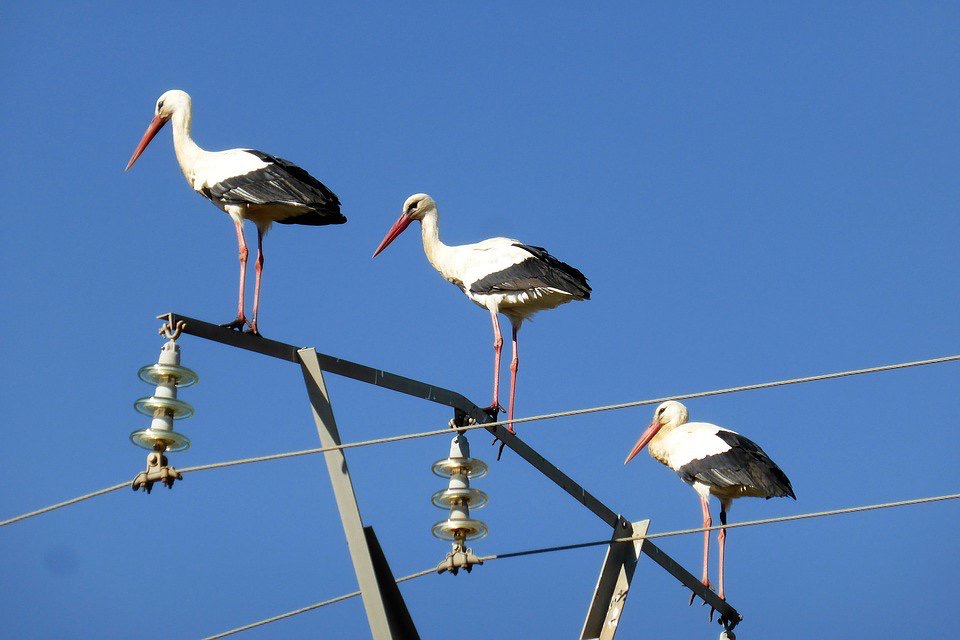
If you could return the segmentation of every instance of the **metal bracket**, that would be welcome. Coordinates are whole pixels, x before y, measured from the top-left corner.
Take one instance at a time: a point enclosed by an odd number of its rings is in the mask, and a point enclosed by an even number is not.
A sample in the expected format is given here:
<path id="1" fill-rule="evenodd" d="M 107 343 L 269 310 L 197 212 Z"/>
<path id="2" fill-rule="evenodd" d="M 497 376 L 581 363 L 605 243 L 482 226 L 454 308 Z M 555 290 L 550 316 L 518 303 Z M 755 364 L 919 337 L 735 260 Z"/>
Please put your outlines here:
<path id="1" fill-rule="evenodd" d="M 153 487 L 154 483 L 159 482 L 171 490 L 176 480 L 182 480 L 182 475 L 173 467 L 168 465 L 168 460 L 159 447 L 147 455 L 147 466 L 146 471 L 139 473 L 133 481 L 131 486 L 134 492 L 142 488 L 149 494 Z"/>
<path id="2" fill-rule="evenodd" d="M 174 320 L 174 313 L 169 313 L 157 316 L 157 319 L 166 321 L 165 322 L 158 331 L 159 334 L 164 336 L 171 340 L 177 340 L 186 326 L 186 322 L 182 320 Z"/>
<path id="3" fill-rule="evenodd" d="M 446 558 L 437 567 L 437 573 L 441 574 L 447 571 L 451 572 L 453 575 L 457 575 L 460 569 L 465 569 L 468 573 L 472 571 L 473 565 L 477 564 L 482 565 L 483 561 L 473 554 L 472 549 L 465 548 L 463 544 L 455 544 L 450 552 L 447 553 Z"/>
<path id="4" fill-rule="evenodd" d="M 638 560 L 642 552 L 643 538 L 649 526 L 649 520 L 631 523 L 621 517 L 619 525 L 613 532 L 613 538 L 632 537 L 638 538 L 632 542 L 618 542 L 610 544 L 605 558 L 590 607 L 580 636 L 581 640 L 612 640 L 615 636 Z"/>
<path id="5" fill-rule="evenodd" d="M 476 424 L 476 420 L 466 412 L 458 407 L 454 407 L 454 417 L 448 423 L 451 429 L 457 430 L 458 433 L 463 433 L 462 428 L 474 425 Z"/>

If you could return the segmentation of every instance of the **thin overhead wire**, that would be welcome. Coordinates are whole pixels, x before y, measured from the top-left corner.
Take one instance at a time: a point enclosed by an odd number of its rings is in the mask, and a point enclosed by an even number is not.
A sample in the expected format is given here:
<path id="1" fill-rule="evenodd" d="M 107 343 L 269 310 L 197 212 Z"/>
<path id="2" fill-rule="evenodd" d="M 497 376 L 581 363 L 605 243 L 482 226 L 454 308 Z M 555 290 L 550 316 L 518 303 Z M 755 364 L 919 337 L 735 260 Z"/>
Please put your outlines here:
<path id="1" fill-rule="evenodd" d="M 960 499 L 960 493 L 945 495 L 860 506 L 785 516 L 781 516 L 729 524 L 649 534 L 644 537 L 649 538 L 656 538 L 667 537 L 725 529 L 737 528 L 771 524 L 823 517 L 836 516 L 876 510 Z"/>
<path id="2" fill-rule="evenodd" d="M 360 591 L 355 591 L 337 597 L 292 611 L 255 622 L 210 636 L 205 637 L 201 640 L 216 640 L 245 631 L 288 618 L 329 605 L 362 595 Z M 400 583 L 421 577 L 436 572 L 436 568 L 432 568 L 397 579 L 396 583 Z"/>
<path id="3" fill-rule="evenodd" d="M 11 518 L 0 522 L 1 527 L 23 520 L 46 513 L 102 495 L 124 488 L 129 487 L 131 483 L 127 481 L 62 502 Z"/>
<path id="4" fill-rule="evenodd" d="M 784 522 L 848 514 L 950 500 L 960 499 L 960 493 L 913 499 L 809 513 L 732 523 L 726 525 L 679 530 L 612 539 L 607 539 L 483 556 L 478 559 L 485 563 L 491 561 L 600 546 L 605 546 L 617 543 L 684 535 L 722 529 L 765 525 Z M 205 637 L 201 640 L 215 640 L 307 612 L 361 595 L 360 590 L 347 594 L 214 635 Z M 397 584 L 437 572 L 435 567 L 396 580 Z"/>
<path id="5" fill-rule="evenodd" d="M 805 383 L 956 361 L 960 360 L 960 354 L 949 356 L 838 372 L 692 393 L 544 414 L 513 419 L 512 423 L 523 423 L 658 404 L 667 400 L 683 400 Z M 316 448 L 183 468 L 178 471 L 185 473 L 208 470 L 321 453 L 449 434 L 450 427 L 342 444 L 334 447 Z M 1 527 L 64 507 L 126 487 L 130 483 L 122 483 L 0 522 Z M 509 420 L 457 427 L 458 432 L 507 425 Z"/>
<path id="6" fill-rule="evenodd" d="M 856 513 L 884 509 L 960 499 L 960 493 L 868 505 L 850 507 L 824 511 L 775 517 L 706 527 L 693 528 L 611 539 L 605 539 L 580 543 L 535 549 L 483 557 L 483 561 L 532 555 L 606 545 L 622 542 L 671 537 L 727 529 L 766 525 L 786 522 Z"/>

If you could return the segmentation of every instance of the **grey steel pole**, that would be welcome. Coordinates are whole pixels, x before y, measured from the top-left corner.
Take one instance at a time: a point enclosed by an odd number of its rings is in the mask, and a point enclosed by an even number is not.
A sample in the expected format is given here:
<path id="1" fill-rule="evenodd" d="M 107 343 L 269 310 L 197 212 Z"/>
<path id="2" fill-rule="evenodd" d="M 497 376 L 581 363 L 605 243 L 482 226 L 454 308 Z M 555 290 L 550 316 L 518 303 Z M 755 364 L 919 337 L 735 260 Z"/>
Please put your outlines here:
<path id="1" fill-rule="evenodd" d="M 401 633 L 394 634 L 394 630 L 404 626 L 396 621 L 392 624 L 383 593 L 378 582 L 375 568 L 343 449 L 323 452 L 355 571 L 357 576 L 364 606 L 373 637 L 377 640 L 399 640 L 410 637 Z M 316 351 L 311 348 L 297 350 L 321 444 L 324 448 L 339 446 L 341 442 Z M 385 563 L 379 568 L 382 573 Z M 390 576 L 394 586 L 396 581 Z"/>
<path id="2" fill-rule="evenodd" d="M 642 538 L 631 542 L 623 542 L 612 544 L 608 548 L 589 610 L 580 636 L 581 640 L 613 640 L 619 623 L 637 563 L 641 554 L 643 542 Z M 621 517 L 621 526 L 614 530 L 613 538 L 636 537 L 645 535 L 650 523 L 650 519 L 634 523 L 629 523 Z"/>

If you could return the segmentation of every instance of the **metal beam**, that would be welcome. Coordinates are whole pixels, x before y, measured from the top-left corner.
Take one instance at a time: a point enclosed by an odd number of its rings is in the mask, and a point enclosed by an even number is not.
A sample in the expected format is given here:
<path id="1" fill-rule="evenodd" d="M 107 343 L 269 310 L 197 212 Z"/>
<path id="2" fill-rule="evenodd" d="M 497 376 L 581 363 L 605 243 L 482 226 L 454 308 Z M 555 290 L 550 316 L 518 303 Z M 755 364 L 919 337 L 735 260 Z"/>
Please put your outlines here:
<path id="1" fill-rule="evenodd" d="M 447 389 L 333 356 L 317 352 L 316 356 L 322 369 L 327 372 L 462 410 L 479 423 L 490 421 L 490 417 L 462 395 Z M 178 314 L 171 313 L 158 317 L 165 320 L 169 318 L 172 323 L 183 322 L 183 333 L 299 364 L 298 351 L 300 347 L 237 331 Z"/>
<path id="2" fill-rule="evenodd" d="M 510 449 L 556 484 L 576 500 L 585 506 L 608 525 L 616 531 L 620 520 L 619 516 L 611 509 L 524 442 L 516 435 L 511 433 L 502 425 L 487 427 L 487 430 L 504 443 L 506 447 Z"/>
<path id="3" fill-rule="evenodd" d="M 721 620 L 730 623 L 730 630 L 742 620 L 742 616 L 730 605 L 713 591 L 701 583 L 700 579 L 690 573 L 648 539 L 644 539 L 642 551 L 648 556 L 692 591 L 720 614 Z"/>
<path id="4" fill-rule="evenodd" d="M 457 409 L 470 417 L 478 424 L 493 422 L 492 418 L 463 395 L 444 388 L 343 359 L 237 331 L 178 314 L 170 313 L 159 317 L 174 326 L 180 321 L 184 322 L 183 333 L 301 364 L 300 353 L 310 351 L 318 372 L 324 371 Z M 629 537 L 629 531 L 623 528 L 625 521 L 615 512 L 502 425 L 486 427 L 486 429 L 524 460 L 533 466 L 576 500 L 585 506 L 616 532 L 614 537 Z M 735 624 L 743 618 L 736 610 L 650 541 L 644 538 L 642 551 L 707 603 L 719 612 L 723 619 Z"/>
<path id="5" fill-rule="evenodd" d="M 314 351 L 319 367 L 324 371 L 458 409 L 466 414 L 479 424 L 492 421 L 489 415 L 461 394 L 433 385 Z M 537 469 L 611 527 L 616 528 L 619 521 L 617 514 L 524 442 L 501 425 L 486 429 L 522 458 Z M 293 362 L 299 362 L 298 349 L 291 345 L 240 332 L 177 314 L 168 314 L 172 323 L 184 322 L 183 333 L 207 339 Z"/>
<path id="6" fill-rule="evenodd" d="M 581 640 L 613 640 L 617 629 L 637 563 L 641 553 L 643 539 L 638 539 L 632 542 L 622 542 L 611 544 L 608 548 L 589 610 L 580 636 Z M 613 538 L 625 537 L 621 532 L 627 528 L 627 536 L 640 537 L 645 535 L 650 523 L 649 519 L 635 523 L 629 523 L 621 518 L 621 526 L 614 530 Z"/>
<path id="7" fill-rule="evenodd" d="M 377 581 L 387 612 L 387 618 L 391 632 L 391 637 L 415 640 L 420 638 L 408 609 L 402 596 L 394 575 L 391 570 L 372 526 L 365 526 L 364 531 L 366 540 L 370 553 Z"/>
<path id="8" fill-rule="evenodd" d="M 336 449 L 323 452 L 352 560 L 359 584 L 362 598 L 373 637 L 377 640 L 384 639 L 402 639 L 404 635 L 394 635 L 393 628 L 399 624 L 391 624 L 384 596 L 379 584 L 364 529 L 345 456 L 343 450 Z M 298 353 L 319 436 L 323 447 L 334 447 L 341 443 L 319 362 L 313 349 L 300 349 Z"/>

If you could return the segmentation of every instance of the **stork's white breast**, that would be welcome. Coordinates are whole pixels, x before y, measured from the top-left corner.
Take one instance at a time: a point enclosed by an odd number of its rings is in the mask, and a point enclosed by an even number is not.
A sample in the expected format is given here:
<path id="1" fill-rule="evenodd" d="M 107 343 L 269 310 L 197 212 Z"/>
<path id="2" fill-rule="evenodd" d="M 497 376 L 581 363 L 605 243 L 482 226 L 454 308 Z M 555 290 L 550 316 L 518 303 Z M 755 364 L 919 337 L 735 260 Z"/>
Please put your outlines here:
<path id="1" fill-rule="evenodd" d="M 713 424 L 698 422 L 682 424 L 674 429 L 658 442 L 650 442 L 650 453 L 656 458 L 664 462 L 671 468 L 676 470 L 692 461 L 702 459 L 712 455 L 724 454 L 731 449 L 730 445 L 717 435 L 720 431 L 730 431 Z"/>
<path id="2" fill-rule="evenodd" d="M 195 163 L 192 176 L 187 176 L 194 190 L 199 191 L 213 186 L 229 178 L 250 173 L 267 167 L 268 163 L 242 149 L 232 149 L 224 151 L 204 153 Z"/>

